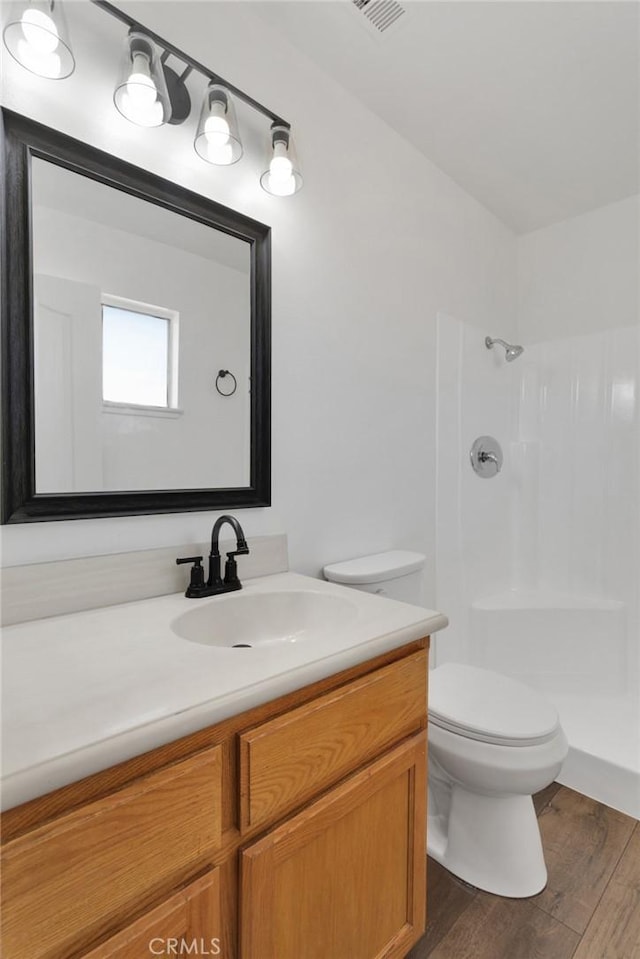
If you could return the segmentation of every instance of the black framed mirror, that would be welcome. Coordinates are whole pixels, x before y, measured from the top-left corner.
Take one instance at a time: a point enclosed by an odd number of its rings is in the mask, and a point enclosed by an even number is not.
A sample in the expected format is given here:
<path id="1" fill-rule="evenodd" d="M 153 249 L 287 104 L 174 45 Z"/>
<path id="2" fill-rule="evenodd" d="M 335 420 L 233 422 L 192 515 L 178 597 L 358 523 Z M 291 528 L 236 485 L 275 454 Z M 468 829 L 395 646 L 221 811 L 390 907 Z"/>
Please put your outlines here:
<path id="1" fill-rule="evenodd" d="M 270 227 L 17 114 L 3 110 L 2 298 L 3 446 L 2 523 L 13 523 L 270 505 L 270 427 L 271 295 Z"/>

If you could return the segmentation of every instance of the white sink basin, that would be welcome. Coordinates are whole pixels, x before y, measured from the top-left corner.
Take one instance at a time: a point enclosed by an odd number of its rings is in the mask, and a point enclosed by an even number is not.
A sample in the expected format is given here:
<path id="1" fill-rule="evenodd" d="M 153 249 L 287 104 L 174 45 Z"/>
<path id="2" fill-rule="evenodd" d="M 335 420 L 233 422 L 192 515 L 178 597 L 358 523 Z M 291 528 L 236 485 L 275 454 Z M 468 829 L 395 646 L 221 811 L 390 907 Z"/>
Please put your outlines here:
<path id="1" fill-rule="evenodd" d="M 214 647 L 258 648 L 316 640 L 331 630 L 347 625 L 357 617 L 358 605 L 349 598 L 307 590 L 287 590 L 250 593 L 240 592 L 217 598 L 189 610 L 172 621 L 171 628 L 176 635 L 192 642 Z"/>

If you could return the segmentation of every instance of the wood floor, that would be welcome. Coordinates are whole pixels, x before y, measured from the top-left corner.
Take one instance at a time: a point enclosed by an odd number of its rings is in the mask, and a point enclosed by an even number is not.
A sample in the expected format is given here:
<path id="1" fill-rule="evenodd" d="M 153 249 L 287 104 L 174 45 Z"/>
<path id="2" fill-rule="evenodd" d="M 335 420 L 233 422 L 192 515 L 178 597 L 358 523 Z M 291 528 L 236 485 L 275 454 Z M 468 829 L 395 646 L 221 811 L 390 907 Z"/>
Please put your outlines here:
<path id="1" fill-rule="evenodd" d="M 507 899 L 484 893 L 457 880 L 431 859 L 427 861 L 429 894 L 427 931 L 406 959 L 593 959 L 640 959 L 640 822 L 567 788 L 554 783 L 534 798 L 538 815 L 549 876 L 547 887 L 537 896 L 523 900 Z"/>

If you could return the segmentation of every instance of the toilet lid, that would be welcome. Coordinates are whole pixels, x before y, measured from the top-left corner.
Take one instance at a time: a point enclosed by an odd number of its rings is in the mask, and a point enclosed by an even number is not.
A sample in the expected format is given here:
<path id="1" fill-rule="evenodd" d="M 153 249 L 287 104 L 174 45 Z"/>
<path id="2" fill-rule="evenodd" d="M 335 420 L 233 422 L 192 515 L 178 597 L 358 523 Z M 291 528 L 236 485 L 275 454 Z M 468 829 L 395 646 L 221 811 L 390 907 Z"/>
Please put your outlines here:
<path id="1" fill-rule="evenodd" d="M 454 663 L 448 663 L 429 671 L 429 720 L 438 726 L 466 737 L 489 743 L 508 745 L 531 745 L 546 742 L 554 736 L 559 726 L 559 718 L 556 708 L 536 691 L 501 674 L 475 667 Z"/>

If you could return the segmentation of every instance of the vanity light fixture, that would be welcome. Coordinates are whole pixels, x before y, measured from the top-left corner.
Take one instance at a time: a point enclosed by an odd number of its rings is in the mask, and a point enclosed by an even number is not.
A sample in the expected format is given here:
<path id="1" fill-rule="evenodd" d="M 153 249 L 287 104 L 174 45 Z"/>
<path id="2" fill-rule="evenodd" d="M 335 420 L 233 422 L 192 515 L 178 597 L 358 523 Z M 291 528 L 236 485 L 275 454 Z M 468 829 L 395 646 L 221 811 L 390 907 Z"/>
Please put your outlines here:
<path id="1" fill-rule="evenodd" d="M 113 96 L 115 106 L 123 117 L 142 128 L 183 123 L 191 113 L 191 99 L 185 80 L 193 72 L 203 77 L 207 84 L 194 143 L 196 153 L 208 163 L 225 166 L 236 163 L 244 154 L 233 99 L 241 100 L 246 106 L 270 119 L 269 165 L 260 178 L 261 187 L 270 195 L 278 197 L 291 196 L 299 191 L 303 182 L 289 123 L 260 103 L 106 0 L 90 0 L 93 4 L 128 27 L 123 60 Z M 44 77 L 59 79 L 71 75 L 76 65 L 70 46 L 61 0 L 20 0 L 4 31 L 4 42 L 13 57 L 27 69 Z M 181 65 L 181 74 L 167 65 L 170 57 Z"/>
<path id="2" fill-rule="evenodd" d="M 238 161 L 244 152 L 238 129 L 236 114 L 232 98 L 227 89 L 220 84 L 212 81 L 208 86 L 204 99 L 194 145 L 195 150 L 202 159 L 215 165 L 229 165 Z"/>
<path id="3" fill-rule="evenodd" d="M 3 31 L 4 43 L 12 57 L 22 66 L 33 74 L 48 79 L 63 79 L 72 74 L 75 68 L 75 60 L 71 49 L 66 21 L 61 3 L 57 0 L 27 0 L 15 4 Z"/>
<path id="4" fill-rule="evenodd" d="M 268 193 L 275 196 L 286 196 L 293 195 L 301 189 L 303 182 L 299 169 L 295 147 L 289 124 L 277 121 L 271 124 L 271 144 L 272 152 L 268 169 L 264 171 L 260 179 L 261 186 Z"/>
<path id="5" fill-rule="evenodd" d="M 191 102 L 184 80 L 193 71 L 206 79 L 207 83 L 194 142 L 195 152 L 208 163 L 224 166 L 236 163 L 244 153 L 236 116 L 234 97 L 271 120 L 269 165 L 260 178 L 261 185 L 266 192 L 277 197 L 290 196 L 299 191 L 303 182 L 289 123 L 163 38 L 151 31 L 106 0 L 90 0 L 98 7 L 128 25 L 130 33 L 123 77 L 115 94 L 121 89 L 137 97 L 142 106 L 136 112 L 136 116 L 159 121 L 140 123 L 147 126 L 182 122 L 190 115 Z M 169 107 L 162 93 L 162 75 L 156 81 L 157 69 L 153 55 L 158 49 L 163 51 L 160 57 L 161 71 L 167 86 Z M 171 56 L 186 67 L 180 77 L 168 67 L 166 61 Z M 139 123 L 128 110 L 122 109 L 116 98 L 118 108 L 127 118 Z"/>

